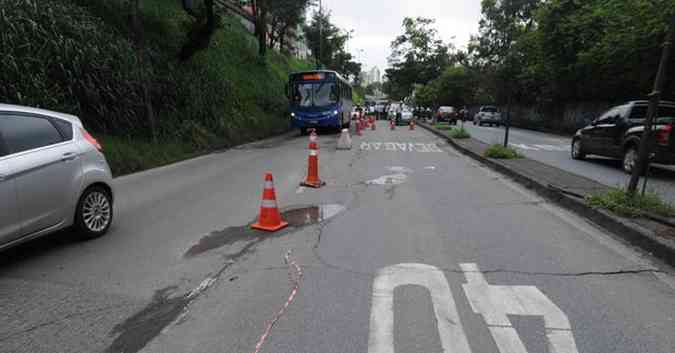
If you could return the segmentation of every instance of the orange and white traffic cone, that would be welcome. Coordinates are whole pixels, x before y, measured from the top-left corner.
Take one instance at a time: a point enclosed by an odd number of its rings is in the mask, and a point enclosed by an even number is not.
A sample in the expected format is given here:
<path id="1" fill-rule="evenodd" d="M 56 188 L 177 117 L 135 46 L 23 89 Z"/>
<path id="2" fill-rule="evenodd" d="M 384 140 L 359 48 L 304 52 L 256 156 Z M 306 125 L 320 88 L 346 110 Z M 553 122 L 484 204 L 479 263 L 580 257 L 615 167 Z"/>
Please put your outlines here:
<path id="1" fill-rule="evenodd" d="M 390 130 L 395 130 L 395 125 L 396 127 L 394 120 L 390 120 Z"/>
<path id="2" fill-rule="evenodd" d="M 260 214 L 257 222 L 251 225 L 251 228 L 266 231 L 276 231 L 288 226 L 288 223 L 282 220 L 279 210 L 277 206 L 272 174 L 268 172 L 265 176 L 265 182 L 262 202 L 260 210 Z"/>
<path id="3" fill-rule="evenodd" d="M 318 147 L 315 142 L 311 142 L 309 145 L 308 169 L 306 180 L 300 183 L 301 186 L 303 186 L 315 188 L 319 188 L 325 184 L 325 182 L 321 181 L 319 177 L 318 152 Z"/>
<path id="4" fill-rule="evenodd" d="M 316 129 L 312 128 L 310 133 L 309 138 L 310 142 L 317 142 L 318 140 L 318 136 L 316 132 Z"/>
<path id="5" fill-rule="evenodd" d="M 414 130 L 415 128 L 415 124 L 414 120 L 411 120 L 409 124 L 409 130 Z"/>

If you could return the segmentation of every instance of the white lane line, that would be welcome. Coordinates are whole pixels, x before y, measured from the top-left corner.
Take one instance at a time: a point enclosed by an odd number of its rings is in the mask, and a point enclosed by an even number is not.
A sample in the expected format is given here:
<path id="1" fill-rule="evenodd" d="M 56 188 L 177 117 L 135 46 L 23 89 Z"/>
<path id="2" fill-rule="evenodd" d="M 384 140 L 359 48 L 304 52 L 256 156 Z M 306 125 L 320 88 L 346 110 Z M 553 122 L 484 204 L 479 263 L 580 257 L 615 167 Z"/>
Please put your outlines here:
<path id="1" fill-rule="evenodd" d="M 438 326 L 439 335 L 444 353 L 471 353 L 465 333 L 458 314 L 456 305 L 446 278 L 442 271 L 435 267 L 422 264 L 399 264 L 379 270 L 373 284 L 372 302 L 370 322 L 370 329 L 368 347 L 368 353 L 394 353 L 394 325 L 393 298 L 395 288 L 404 285 L 418 285 L 427 288 L 430 293 Z"/>
<path id="2" fill-rule="evenodd" d="M 539 149 L 532 147 L 529 146 L 525 144 L 519 144 L 511 143 L 508 145 L 511 145 L 513 147 L 524 150 L 531 150 L 538 151 Z"/>
<path id="3" fill-rule="evenodd" d="M 517 332 L 511 323 L 508 315 L 533 316 L 542 316 L 544 320 L 549 352 L 554 353 L 578 353 L 576 345 L 569 320 L 559 307 L 547 297 L 535 286 L 511 286 L 489 285 L 477 265 L 473 263 L 460 264 L 468 283 L 464 284 L 463 288 L 474 312 L 482 315 L 501 353 L 528 353 Z"/>

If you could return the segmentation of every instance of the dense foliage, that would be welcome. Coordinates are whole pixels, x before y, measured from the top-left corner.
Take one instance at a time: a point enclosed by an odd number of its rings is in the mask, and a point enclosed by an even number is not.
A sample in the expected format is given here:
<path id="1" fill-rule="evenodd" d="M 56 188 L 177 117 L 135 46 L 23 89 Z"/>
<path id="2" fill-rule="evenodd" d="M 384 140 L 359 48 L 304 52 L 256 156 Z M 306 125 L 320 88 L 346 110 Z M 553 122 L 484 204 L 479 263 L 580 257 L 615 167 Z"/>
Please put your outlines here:
<path id="1" fill-rule="evenodd" d="M 355 61 L 353 55 L 347 51 L 346 46 L 352 34 L 340 28 L 331 22 L 331 15 L 329 12 L 317 11 L 313 15 L 309 24 L 304 27 L 304 32 L 316 63 L 318 66 L 339 72 L 353 81 L 358 85 L 361 71 L 361 64 Z"/>
<path id="2" fill-rule="evenodd" d="M 124 1 L 0 0 L 0 28 L 4 29 L 0 37 L 3 55 L 0 65 L 0 102 L 42 107 L 79 115 L 88 127 L 100 133 L 151 137 L 151 122 L 145 109 L 144 86 L 149 92 L 149 101 L 157 120 L 156 135 L 162 138 L 189 141 L 199 148 L 216 145 L 224 146 L 285 128 L 289 124 L 284 117 L 287 105 L 283 87 L 289 71 L 307 66 L 273 52 L 264 60 L 258 60 L 256 44 L 237 19 L 227 16 L 220 18 L 209 49 L 198 52 L 187 62 L 180 61 L 178 57 L 194 21 L 183 9 L 179 1 L 143 0 L 140 9 L 146 40 L 141 52 L 137 47 L 128 20 L 130 13 Z"/>
<path id="3" fill-rule="evenodd" d="M 391 44 L 394 53 L 393 68 L 387 71 L 389 82 L 384 86 L 393 99 L 413 95 L 417 104 L 426 106 L 480 104 L 518 105 L 536 107 L 550 124 L 563 118 L 563 106 L 568 103 L 591 102 L 618 103 L 634 99 L 644 99 L 652 88 L 670 17 L 675 15 L 675 0 L 483 0 L 479 33 L 471 38 L 467 51 L 455 51 L 451 46 L 435 40 L 433 21 L 426 19 L 406 19 L 402 36 Z M 675 99 L 675 56 L 672 56 L 666 88 L 662 94 L 663 99 Z M 445 46 L 449 49 L 448 61 L 425 59 Z M 401 43 L 407 44 L 402 52 Z M 446 66 L 436 66 L 440 61 Z"/>

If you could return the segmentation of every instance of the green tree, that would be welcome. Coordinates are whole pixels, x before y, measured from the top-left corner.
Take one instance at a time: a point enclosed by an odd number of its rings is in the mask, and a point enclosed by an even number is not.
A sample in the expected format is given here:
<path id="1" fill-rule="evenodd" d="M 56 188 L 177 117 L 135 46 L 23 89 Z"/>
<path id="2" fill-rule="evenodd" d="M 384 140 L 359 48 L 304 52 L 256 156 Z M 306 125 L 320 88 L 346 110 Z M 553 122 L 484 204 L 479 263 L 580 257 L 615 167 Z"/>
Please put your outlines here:
<path id="1" fill-rule="evenodd" d="M 269 42 L 269 46 L 274 47 L 277 43 L 282 51 L 286 47 L 287 35 L 291 32 L 290 30 L 295 28 L 305 22 L 305 13 L 307 8 L 315 2 L 312 0 L 278 0 L 271 1 L 269 10 L 271 17 L 271 33 Z"/>
<path id="2" fill-rule="evenodd" d="M 350 78 L 354 82 L 358 85 L 360 80 L 361 64 L 356 62 L 352 54 L 346 51 L 346 44 L 351 37 L 351 33 L 345 31 L 333 24 L 330 20 L 330 13 L 315 12 L 309 25 L 304 27 L 305 37 L 307 38 L 309 47 L 313 54 L 318 65 L 341 73 Z"/>
<path id="3" fill-rule="evenodd" d="M 420 17 L 416 18 L 405 18 L 402 25 L 404 33 L 400 35 L 391 43 L 392 53 L 388 59 L 391 68 L 385 71 L 390 82 L 387 86 L 387 92 L 393 99 L 400 100 L 411 93 L 415 84 L 425 84 L 438 77 L 444 68 L 450 64 L 450 46 L 438 38 L 438 31 L 433 27 L 435 20 Z"/>

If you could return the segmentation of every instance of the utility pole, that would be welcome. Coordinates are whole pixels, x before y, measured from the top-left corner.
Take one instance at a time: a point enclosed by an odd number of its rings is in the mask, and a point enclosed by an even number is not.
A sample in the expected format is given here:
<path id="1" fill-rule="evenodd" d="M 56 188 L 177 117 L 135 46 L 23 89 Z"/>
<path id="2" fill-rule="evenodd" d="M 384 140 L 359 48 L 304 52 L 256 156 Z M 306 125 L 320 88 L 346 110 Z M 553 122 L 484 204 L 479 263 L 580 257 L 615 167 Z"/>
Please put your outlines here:
<path id="1" fill-rule="evenodd" d="M 653 90 L 649 95 L 650 101 L 643 132 L 640 143 L 638 160 L 633 169 L 627 192 L 631 196 L 635 195 L 641 173 L 646 170 L 649 163 L 649 150 L 651 139 L 652 127 L 658 111 L 658 106 L 660 102 L 661 92 L 665 84 L 667 67 L 670 59 L 673 38 L 675 37 L 675 14 L 670 19 L 669 28 L 663 46 L 662 54 Z"/>
<path id="2" fill-rule="evenodd" d="M 505 61 L 507 70 L 506 75 L 505 85 L 507 97 L 507 107 L 505 123 L 504 125 L 505 129 L 504 141 L 503 144 L 505 148 L 509 148 L 509 138 L 511 118 L 511 104 L 512 98 L 511 81 L 511 77 L 509 77 L 511 74 L 511 56 L 512 50 L 510 47 Z"/>

